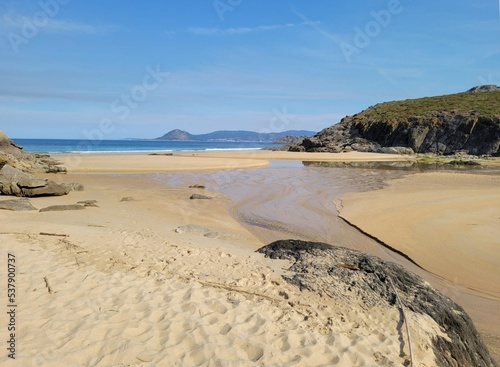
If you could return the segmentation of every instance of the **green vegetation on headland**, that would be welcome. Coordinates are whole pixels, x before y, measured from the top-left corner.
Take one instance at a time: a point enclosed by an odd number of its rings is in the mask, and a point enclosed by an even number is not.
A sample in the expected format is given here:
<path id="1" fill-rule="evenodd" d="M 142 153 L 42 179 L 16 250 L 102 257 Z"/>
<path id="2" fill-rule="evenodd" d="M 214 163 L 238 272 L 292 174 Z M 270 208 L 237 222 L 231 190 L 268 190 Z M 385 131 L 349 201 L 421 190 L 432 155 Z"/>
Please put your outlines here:
<path id="1" fill-rule="evenodd" d="M 460 114 L 482 115 L 491 118 L 500 116 L 500 90 L 498 91 L 483 92 L 473 93 L 469 92 L 433 97 L 427 97 L 416 99 L 412 99 L 382 103 L 373 106 L 354 116 L 370 120 L 380 120 L 389 122 L 394 119 L 399 120 L 405 120 L 411 117 L 426 116 L 434 113 L 445 112 Z"/>

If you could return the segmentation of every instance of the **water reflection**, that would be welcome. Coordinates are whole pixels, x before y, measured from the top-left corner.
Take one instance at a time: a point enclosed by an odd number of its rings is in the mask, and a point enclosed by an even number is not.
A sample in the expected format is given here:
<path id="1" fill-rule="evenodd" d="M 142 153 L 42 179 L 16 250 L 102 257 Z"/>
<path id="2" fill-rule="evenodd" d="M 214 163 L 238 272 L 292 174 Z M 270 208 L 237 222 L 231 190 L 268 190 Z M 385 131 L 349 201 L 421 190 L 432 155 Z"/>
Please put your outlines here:
<path id="1" fill-rule="evenodd" d="M 451 163 L 437 162 L 409 161 L 375 161 L 369 162 L 355 161 L 351 162 L 315 161 L 305 161 L 301 163 L 307 167 L 340 168 L 378 169 L 381 170 L 400 170 L 413 172 L 452 171 L 465 172 L 470 171 L 476 173 L 500 173 L 500 167 L 483 165 L 472 163 L 474 161 L 467 161 Z"/>

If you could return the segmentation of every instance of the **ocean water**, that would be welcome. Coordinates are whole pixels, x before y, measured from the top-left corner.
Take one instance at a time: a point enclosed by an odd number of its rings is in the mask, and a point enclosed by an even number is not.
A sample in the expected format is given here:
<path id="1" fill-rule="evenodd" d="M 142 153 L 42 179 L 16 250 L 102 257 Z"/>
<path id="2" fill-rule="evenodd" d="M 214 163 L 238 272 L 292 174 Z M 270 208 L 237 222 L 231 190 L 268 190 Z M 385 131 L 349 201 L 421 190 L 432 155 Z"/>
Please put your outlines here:
<path id="1" fill-rule="evenodd" d="M 97 141 L 83 140 L 49 139 L 11 139 L 17 144 L 23 146 L 24 150 L 29 152 L 60 153 L 79 153 L 86 154 L 109 153 L 171 152 L 180 151 L 198 151 L 221 150 L 242 150 L 259 149 L 278 145 L 270 143 L 254 142 L 223 142 L 181 141 L 132 140 L 101 140 Z"/>

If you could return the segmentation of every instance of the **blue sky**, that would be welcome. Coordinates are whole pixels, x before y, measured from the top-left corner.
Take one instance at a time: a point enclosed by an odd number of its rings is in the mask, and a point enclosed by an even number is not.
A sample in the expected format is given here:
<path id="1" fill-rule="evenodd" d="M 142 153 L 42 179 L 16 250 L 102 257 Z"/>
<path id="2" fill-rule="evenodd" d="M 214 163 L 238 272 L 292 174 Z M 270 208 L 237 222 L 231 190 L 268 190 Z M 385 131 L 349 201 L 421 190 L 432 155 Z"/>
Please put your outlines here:
<path id="1" fill-rule="evenodd" d="M 376 103 L 393 100 L 459 92 L 480 84 L 500 84 L 500 16 L 498 0 L 453 1 L 449 0 L 352 0 L 340 2 L 329 0 L 173 0 L 169 1 L 93 0 L 1 0 L 0 5 L 0 126 L 10 137 L 55 138 L 154 138 L 178 127 L 193 133 L 202 133 L 220 129 L 266 131 L 305 129 L 318 131 Z"/>

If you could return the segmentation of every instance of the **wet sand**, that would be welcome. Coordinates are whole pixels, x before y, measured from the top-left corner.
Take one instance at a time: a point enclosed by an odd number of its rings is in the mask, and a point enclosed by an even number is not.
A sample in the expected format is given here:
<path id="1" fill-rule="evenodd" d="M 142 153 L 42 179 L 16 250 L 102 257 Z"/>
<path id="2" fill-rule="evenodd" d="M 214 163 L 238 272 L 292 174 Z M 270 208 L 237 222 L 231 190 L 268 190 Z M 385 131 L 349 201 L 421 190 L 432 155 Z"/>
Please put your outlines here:
<path id="1" fill-rule="evenodd" d="M 455 282 L 460 285 L 490 296 L 500 301 L 500 255 L 494 256 L 500 253 L 500 175 L 476 175 L 464 173 L 434 173 L 416 175 L 393 181 L 385 189 L 367 192 L 346 194 L 342 198 L 341 216 L 388 245 L 402 252 L 428 271 Z"/>
<path id="2" fill-rule="evenodd" d="M 336 162 L 343 161 L 361 162 L 378 160 L 383 161 L 410 161 L 415 159 L 409 156 L 385 154 L 352 152 L 339 154 L 329 153 L 302 153 L 261 150 L 244 150 L 242 151 L 214 151 L 192 152 L 176 152 L 170 155 L 149 155 L 144 153 L 130 154 L 59 154 L 53 156 L 64 164 L 70 173 L 142 173 L 203 170 L 231 170 L 243 168 L 261 167 L 268 165 L 270 160 L 326 161 Z"/>

